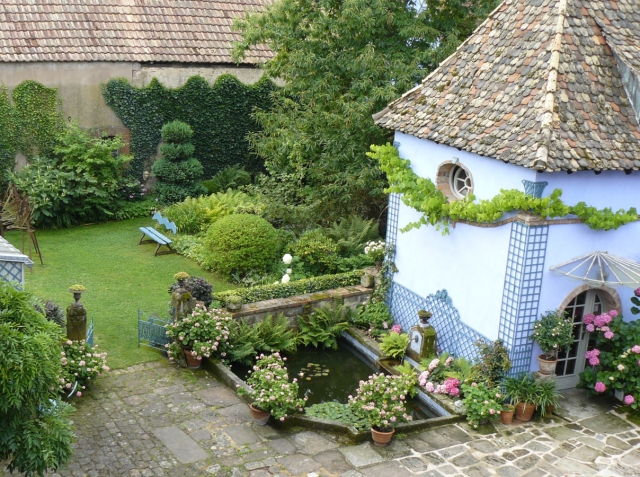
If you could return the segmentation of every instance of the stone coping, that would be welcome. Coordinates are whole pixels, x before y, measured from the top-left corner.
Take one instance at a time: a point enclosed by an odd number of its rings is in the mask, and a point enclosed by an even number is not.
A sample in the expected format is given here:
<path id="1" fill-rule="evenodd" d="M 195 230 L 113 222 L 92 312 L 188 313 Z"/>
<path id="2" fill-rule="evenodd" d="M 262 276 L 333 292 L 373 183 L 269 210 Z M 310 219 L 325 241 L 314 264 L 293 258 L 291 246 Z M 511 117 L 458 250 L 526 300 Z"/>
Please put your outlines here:
<path id="1" fill-rule="evenodd" d="M 231 313 L 233 318 L 240 318 L 257 314 L 264 313 L 286 312 L 287 309 L 303 307 L 308 305 L 312 306 L 321 302 L 331 301 L 335 299 L 340 299 L 344 300 L 354 297 L 365 295 L 368 297 L 374 290 L 360 285 L 353 285 L 355 286 L 344 287 L 318 292 L 303 294 L 285 298 L 279 298 L 250 303 L 243 305 L 240 311 Z"/>
<path id="2" fill-rule="evenodd" d="M 287 418 L 284 422 L 275 421 L 271 422 L 279 427 L 286 428 L 300 427 L 341 433 L 346 435 L 355 442 L 362 442 L 370 439 L 370 430 L 359 430 L 354 427 L 342 422 L 302 415 L 294 415 Z M 438 417 L 398 424 L 395 428 L 397 433 L 404 433 L 421 431 L 463 421 L 465 416 L 455 412 L 447 412 L 450 410 L 446 407 L 446 415 Z M 215 377 L 237 393 L 238 388 L 243 387 L 247 392 L 251 390 L 248 385 L 230 369 L 221 363 L 207 358 L 203 358 L 203 367 L 212 373 Z M 357 337 L 357 341 L 368 351 L 368 357 L 377 356 L 376 362 L 377 368 L 382 369 L 379 359 L 381 355 L 378 343 L 359 329 L 352 327 L 342 334 L 345 339 L 345 334 L 349 337 Z M 253 402 L 249 394 L 243 394 L 240 398 L 249 405 Z M 435 397 L 420 391 L 421 397 L 428 399 Z M 433 410 L 433 406 L 426 402 L 424 403 Z M 353 345 L 352 341 L 348 340 L 349 344 Z M 358 351 L 362 352 L 359 346 Z"/>

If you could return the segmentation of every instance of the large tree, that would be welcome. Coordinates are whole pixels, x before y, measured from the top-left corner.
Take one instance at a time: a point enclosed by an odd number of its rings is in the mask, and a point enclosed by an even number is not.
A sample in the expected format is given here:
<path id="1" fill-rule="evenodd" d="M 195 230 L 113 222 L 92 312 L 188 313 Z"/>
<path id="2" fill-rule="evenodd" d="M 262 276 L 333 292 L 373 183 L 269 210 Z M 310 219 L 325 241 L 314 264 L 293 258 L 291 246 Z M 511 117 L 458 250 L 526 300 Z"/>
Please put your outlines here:
<path id="1" fill-rule="evenodd" d="M 34 308 L 32 297 L 26 292 L 17 289 L 7 282 L 0 281 L 0 462 L 5 461 L 9 471 L 17 470 L 27 476 L 42 475 L 48 469 L 55 470 L 71 457 L 73 436 L 69 418 L 70 406 L 57 400 L 60 386 L 61 350 L 60 342 L 62 334 L 58 325 L 49 321 Z"/>
<path id="2" fill-rule="evenodd" d="M 266 43 L 276 55 L 263 66 L 267 75 L 284 80 L 285 86 L 275 93 L 276 106 L 273 110 L 256 114 L 264 129 L 251 138 L 252 146 L 264 158 L 267 171 L 271 174 L 265 194 L 278 192 L 279 196 L 307 208 L 310 216 L 324 222 L 352 213 L 376 218 L 387 201 L 384 194 L 385 178 L 373 160 L 365 156 L 370 145 L 385 143 L 392 135 L 374 125 L 371 115 L 385 107 L 387 103 L 414 86 L 452 52 L 458 44 L 472 32 L 479 20 L 485 16 L 497 0 L 435 0 L 431 1 L 357 0 L 276 0 L 262 12 L 250 14 L 235 24 L 243 35 L 233 51 L 237 61 L 253 46 Z"/>

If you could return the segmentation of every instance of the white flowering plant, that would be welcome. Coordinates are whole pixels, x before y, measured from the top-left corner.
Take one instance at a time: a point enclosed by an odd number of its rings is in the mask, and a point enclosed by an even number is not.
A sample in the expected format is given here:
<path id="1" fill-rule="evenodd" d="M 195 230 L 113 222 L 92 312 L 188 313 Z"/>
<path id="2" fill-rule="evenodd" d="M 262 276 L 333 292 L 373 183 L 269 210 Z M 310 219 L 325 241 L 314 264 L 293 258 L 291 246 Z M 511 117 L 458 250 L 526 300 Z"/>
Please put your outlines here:
<path id="1" fill-rule="evenodd" d="M 222 358 L 226 356 L 229 345 L 229 325 L 232 319 L 231 315 L 223 309 L 215 309 L 207 310 L 203 305 L 197 305 L 191 314 L 165 326 L 167 336 L 171 337 L 179 345 L 199 361 L 204 357 L 218 356 Z M 170 361 L 176 361 L 178 349 L 175 345 L 167 344 L 166 346 Z"/>
<path id="2" fill-rule="evenodd" d="M 254 399 L 253 406 L 263 411 L 268 412 L 275 418 L 283 421 L 290 412 L 297 411 L 302 412 L 306 399 L 298 398 L 299 387 L 295 378 L 289 383 L 287 369 L 284 363 L 286 359 L 276 352 L 269 355 L 261 354 L 250 373 L 247 383 L 251 389 L 248 393 L 243 387 L 238 387 L 238 394 L 242 395 L 247 394 Z"/>
<path id="3" fill-rule="evenodd" d="M 372 260 L 375 262 L 380 262 L 384 260 L 386 251 L 386 245 L 384 241 L 371 241 L 366 244 L 364 249 L 364 253 Z"/>
<path id="4" fill-rule="evenodd" d="M 392 376 L 381 374 L 376 374 L 369 377 L 369 381 L 360 381 L 356 396 L 349 396 L 348 406 L 358 415 L 367 419 L 371 427 L 383 432 L 388 432 L 398 423 L 411 421 L 411 416 L 407 413 L 406 400 L 417 393 L 417 380 L 415 375 L 400 375 Z"/>
<path id="5" fill-rule="evenodd" d="M 97 345 L 92 347 L 83 340 L 79 341 L 66 340 L 62 344 L 61 359 L 62 369 L 60 375 L 60 383 L 59 388 L 61 393 L 81 397 L 86 388 L 89 386 L 91 379 L 95 380 L 103 372 L 107 372 L 111 369 L 106 365 L 106 360 L 107 352 L 101 353 L 97 351 Z"/>
<path id="6" fill-rule="evenodd" d="M 568 348 L 574 340 L 573 331 L 574 322 L 566 317 L 564 313 L 557 310 L 548 311 L 542 315 L 540 319 L 534 322 L 534 330 L 530 338 L 537 342 L 544 354 L 545 359 L 554 360 L 557 356 L 558 352 Z"/>

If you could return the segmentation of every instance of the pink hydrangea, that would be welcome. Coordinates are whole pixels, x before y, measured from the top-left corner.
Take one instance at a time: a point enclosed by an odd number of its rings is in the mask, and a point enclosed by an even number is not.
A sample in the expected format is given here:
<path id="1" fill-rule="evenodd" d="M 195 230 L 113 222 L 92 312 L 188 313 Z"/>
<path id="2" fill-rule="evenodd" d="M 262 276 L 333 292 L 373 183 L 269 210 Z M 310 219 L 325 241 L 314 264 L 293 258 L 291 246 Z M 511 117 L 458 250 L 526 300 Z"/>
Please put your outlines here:
<path id="1" fill-rule="evenodd" d="M 634 292 L 635 295 L 639 297 L 640 297 L 640 288 L 637 288 Z"/>
<path id="2" fill-rule="evenodd" d="M 630 405 L 636 401 L 632 395 L 626 395 L 624 398 L 624 403 L 628 405 Z"/>
<path id="3" fill-rule="evenodd" d="M 595 385 L 595 391 L 599 392 L 597 393 L 601 393 L 604 392 L 606 389 L 606 387 L 604 383 L 602 382 L 597 382 Z"/>
<path id="4" fill-rule="evenodd" d="M 636 354 L 640 354 L 640 345 L 634 345 L 631 349 L 632 352 Z"/>
<path id="5" fill-rule="evenodd" d="M 594 325 L 590 323 L 586 325 L 586 328 L 588 332 L 594 332 L 595 330 L 595 329 Z"/>
<path id="6" fill-rule="evenodd" d="M 595 349 L 590 350 L 585 353 L 585 357 L 588 358 L 595 357 L 599 356 L 600 352 L 599 350 L 594 348 Z"/>
<path id="7" fill-rule="evenodd" d="M 82 397 L 82 392 L 78 391 L 76 394 L 77 397 Z"/>
<path id="8" fill-rule="evenodd" d="M 594 321 L 595 316 L 592 314 L 588 314 L 584 316 L 583 321 L 586 324 L 592 324 Z"/>
<path id="9" fill-rule="evenodd" d="M 597 328 L 599 328 L 606 325 L 611 321 L 611 317 L 608 314 L 604 313 L 603 314 L 596 316 L 594 320 L 594 323 Z"/>
<path id="10" fill-rule="evenodd" d="M 618 311 L 614 309 L 615 310 L 611 310 L 607 313 L 613 318 L 614 318 L 618 316 Z"/>
<path id="11" fill-rule="evenodd" d="M 456 387 L 455 388 L 451 388 L 449 391 L 449 395 L 453 397 L 455 397 L 459 396 L 460 392 L 460 389 Z"/>
<path id="12" fill-rule="evenodd" d="M 600 362 L 598 357 L 593 357 L 589 358 L 589 364 L 593 366 L 595 366 L 599 365 Z"/>
<path id="13" fill-rule="evenodd" d="M 607 339 L 612 339 L 614 337 L 614 333 L 610 331 L 608 331 L 604 333 L 604 337 Z"/>
<path id="14" fill-rule="evenodd" d="M 398 333 L 399 335 L 402 331 L 401 326 L 398 324 L 394 324 L 391 328 L 391 332 Z"/>
<path id="15" fill-rule="evenodd" d="M 430 363 L 428 367 L 429 372 L 432 372 L 439 364 L 439 360 L 438 358 L 434 358 Z"/>
<path id="16" fill-rule="evenodd" d="M 427 371 L 423 371 L 419 376 L 419 383 L 421 386 L 425 386 L 429 377 L 429 372 Z"/>
<path id="17" fill-rule="evenodd" d="M 435 387 L 433 383 L 431 382 L 427 382 L 425 386 L 424 386 L 427 392 L 433 392 L 435 391 Z"/>
<path id="18" fill-rule="evenodd" d="M 449 394 L 452 388 L 459 388 L 460 382 L 458 379 L 449 377 L 445 381 L 443 385 Z"/>

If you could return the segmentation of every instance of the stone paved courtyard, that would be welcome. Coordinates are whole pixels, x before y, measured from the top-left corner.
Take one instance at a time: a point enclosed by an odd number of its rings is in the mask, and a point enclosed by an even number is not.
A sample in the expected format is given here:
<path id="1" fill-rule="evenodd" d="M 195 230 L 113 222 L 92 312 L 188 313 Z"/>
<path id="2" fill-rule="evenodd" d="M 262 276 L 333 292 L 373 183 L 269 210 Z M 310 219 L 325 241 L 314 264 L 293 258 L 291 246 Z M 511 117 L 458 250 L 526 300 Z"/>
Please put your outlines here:
<path id="1" fill-rule="evenodd" d="M 257 477 L 280 476 L 403 477 L 412 475 L 481 477 L 495 475 L 506 477 L 579 476 L 640 476 L 640 428 L 607 406 L 587 399 L 580 390 L 571 392 L 564 409 L 564 417 L 511 426 L 497 425 L 497 432 L 485 435 L 472 431 L 464 424 L 451 425 L 415 434 L 395 437 L 388 448 L 376 448 L 368 443 L 356 445 L 332 434 L 303 430 L 282 430 L 254 425 L 248 408 L 234 393 L 203 370 L 178 370 L 163 362 L 155 362 L 109 373 L 85 397 L 76 400 L 77 410 L 74 418 L 78 440 L 72 462 L 51 476 L 172 476 L 202 476 Z"/>

